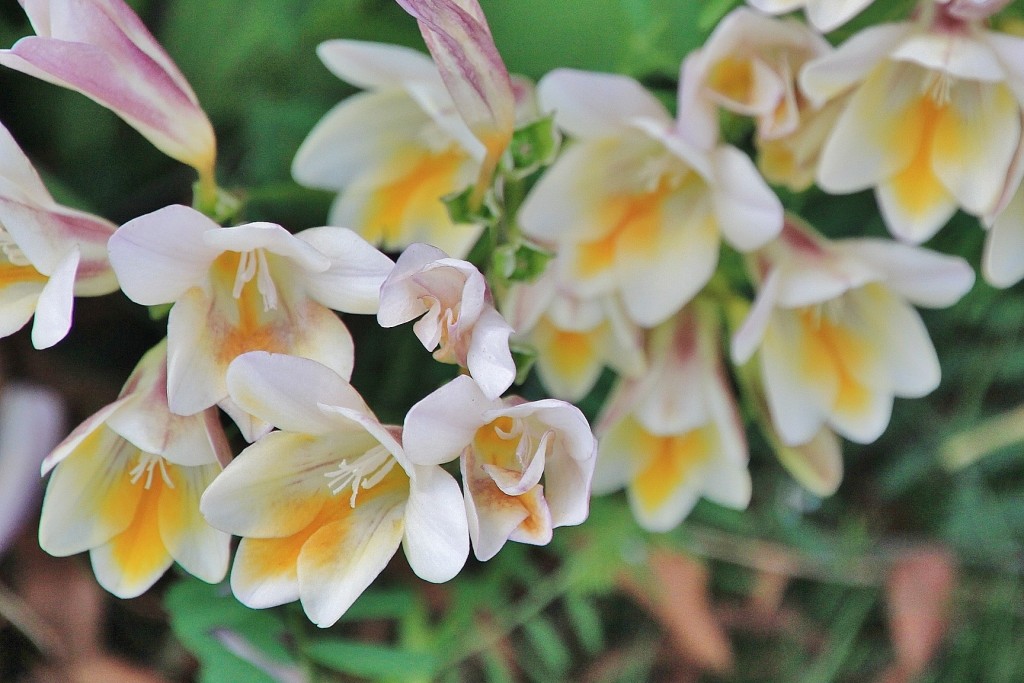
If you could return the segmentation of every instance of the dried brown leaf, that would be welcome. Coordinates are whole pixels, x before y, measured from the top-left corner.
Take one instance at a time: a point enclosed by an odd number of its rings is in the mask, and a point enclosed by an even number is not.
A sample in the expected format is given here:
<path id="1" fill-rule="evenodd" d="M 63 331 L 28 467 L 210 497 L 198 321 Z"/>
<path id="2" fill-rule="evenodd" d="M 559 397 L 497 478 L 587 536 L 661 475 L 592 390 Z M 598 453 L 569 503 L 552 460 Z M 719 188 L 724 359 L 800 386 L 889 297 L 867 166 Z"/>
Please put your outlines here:
<path id="1" fill-rule="evenodd" d="M 886 582 L 890 634 L 896 657 L 896 671 L 890 672 L 896 675 L 905 675 L 907 679 L 914 677 L 926 669 L 947 631 L 952 594 L 956 581 L 956 570 L 953 556 L 946 548 L 932 547 L 908 552 L 894 563 Z"/>

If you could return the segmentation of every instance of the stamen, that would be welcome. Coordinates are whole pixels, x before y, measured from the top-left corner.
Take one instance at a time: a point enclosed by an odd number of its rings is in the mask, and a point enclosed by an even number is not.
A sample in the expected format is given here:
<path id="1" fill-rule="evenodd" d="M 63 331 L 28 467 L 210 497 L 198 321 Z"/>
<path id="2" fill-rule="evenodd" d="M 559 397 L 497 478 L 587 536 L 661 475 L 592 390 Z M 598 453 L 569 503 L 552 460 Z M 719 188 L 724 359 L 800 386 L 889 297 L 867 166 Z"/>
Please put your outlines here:
<path id="1" fill-rule="evenodd" d="M 271 275 L 268 263 L 263 249 L 241 251 L 232 294 L 236 299 L 241 297 L 244 288 L 255 276 L 257 290 L 263 298 L 264 311 L 268 311 L 276 308 L 278 301 L 276 286 Z"/>
<path id="2" fill-rule="evenodd" d="M 344 459 L 338 463 L 337 469 L 323 474 L 329 479 L 328 487 L 335 496 L 347 488 L 351 488 L 350 507 L 355 507 L 358 494 L 360 490 L 368 490 L 382 481 L 393 468 L 397 461 L 382 445 L 378 445 L 365 453 L 350 464 Z"/>
<path id="3" fill-rule="evenodd" d="M 922 85 L 922 92 L 927 93 L 935 104 L 941 108 L 949 104 L 951 100 L 951 92 L 954 81 L 953 77 L 949 74 L 943 71 L 928 71 L 926 76 Z"/>
<path id="4" fill-rule="evenodd" d="M 150 489 L 152 484 L 154 470 L 159 467 L 161 478 L 168 487 L 173 489 L 174 485 L 171 479 L 164 460 L 161 456 L 144 452 L 140 452 L 139 462 L 129 471 L 130 479 L 130 483 L 134 485 L 145 475 L 146 479 L 145 478 L 144 489 Z"/>
<path id="5" fill-rule="evenodd" d="M 22 267 L 27 266 L 32 266 L 31 262 L 4 227 L 0 224 L 0 250 L 11 265 Z"/>

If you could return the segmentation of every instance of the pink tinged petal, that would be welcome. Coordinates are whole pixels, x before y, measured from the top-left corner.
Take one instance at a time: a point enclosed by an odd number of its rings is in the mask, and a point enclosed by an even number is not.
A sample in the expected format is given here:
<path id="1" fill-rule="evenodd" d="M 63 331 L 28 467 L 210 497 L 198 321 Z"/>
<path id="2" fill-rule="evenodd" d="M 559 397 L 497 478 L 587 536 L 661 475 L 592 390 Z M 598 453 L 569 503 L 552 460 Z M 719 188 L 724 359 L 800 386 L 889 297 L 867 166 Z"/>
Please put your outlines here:
<path id="1" fill-rule="evenodd" d="M 473 378 L 462 375 L 436 390 L 413 406 L 408 412 L 404 422 L 402 442 L 408 460 L 417 465 L 439 465 L 458 458 L 462 452 L 472 441 L 477 430 L 489 421 L 484 415 L 484 411 L 502 409 L 501 401 L 486 398 Z"/>
<path id="2" fill-rule="evenodd" d="M 297 571 L 299 582 L 300 601 L 309 619 L 322 628 L 332 626 L 383 570 L 397 550 L 402 540 L 404 529 L 404 500 L 393 496 L 384 496 L 356 506 L 345 519 L 324 525 L 309 538 L 299 553 Z"/>
<path id="3" fill-rule="evenodd" d="M 982 265 L 982 272 L 986 281 L 996 287 L 1004 288 L 1012 285 L 1024 278 L 1024 190 L 1018 189 L 1009 204 L 996 219 L 986 240 Z"/>
<path id="4" fill-rule="evenodd" d="M 513 531 L 531 515 L 517 498 L 502 493 L 468 450 L 466 454 L 460 461 L 469 533 L 475 555 L 481 562 L 492 558 L 504 545 Z"/>
<path id="5" fill-rule="evenodd" d="M 219 463 L 192 467 L 173 467 L 174 489 L 164 489 L 161 493 L 158 509 L 158 520 L 160 536 L 170 555 L 189 573 L 209 583 L 221 582 L 227 572 L 230 550 L 230 535 L 210 527 L 200 513 L 199 501 L 203 492 L 221 470 Z"/>
<path id="6" fill-rule="evenodd" d="M 713 185 L 715 212 L 722 234 L 728 242 L 741 251 L 749 251 L 763 245 L 778 234 L 782 228 L 783 212 L 781 203 L 765 182 L 748 156 L 731 146 L 723 146 L 713 152 L 713 161 L 715 172 L 715 181 Z"/>
<path id="7" fill-rule="evenodd" d="M 293 235 L 279 225 L 265 222 L 255 222 L 228 228 L 205 232 L 201 237 L 207 246 L 217 254 L 227 251 L 243 252 L 258 249 L 264 249 L 269 253 L 279 255 L 293 262 L 299 269 L 314 273 L 326 272 L 331 266 L 330 259 L 313 246 Z"/>
<path id="8" fill-rule="evenodd" d="M 33 346 L 38 349 L 49 348 L 63 339 L 70 330 L 74 297 L 74 283 L 81 253 L 74 247 L 56 266 L 40 293 L 36 308 L 32 332 Z"/>
<path id="9" fill-rule="evenodd" d="M 338 424 L 319 409 L 318 404 L 347 407 L 353 410 L 369 413 L 369 408 L 347 381 L 325 365 L 306 358 L 257 351 L 240 355 L 229 365 L 226 381 L 231 397 L 240 408 L 285 431 L 316 435 L 331 433 Z"/>
<path id="10" fill-rule="evenodd" d="M 48 452 L 56 445 L 64 431 L 64 406 L 59 396 L 47 389 L 8 380 L 0 392 L 0 557 L 11 543 L 33 508 L 42 490 L 42 483 L 39 477 L 39 468 Z"/>
<path id="11" fill-rule="evenodd" d="M 467 366 L 473 379 L 477 382 L 485 396 L 490 399 L 497 398 L 512 385 L 516 375 L 516 368 L 508 343 L 509 337 L 513 331 L 503 317 L 492 307 L 487 307 L 474 325 L 467 358 Z"/>
<path id="12" fill-rule="evenodd" d="M 23 4 L 39 36 L 21 39 L 11 50 L 0 52 L 0 62 L 33 76 L 80 92 L 115 112 L 168 155 L 195 166 L 202 173 L 212 170 L 215 148 L 213 130 L 187 82 L 129 7 L 118 0 L 109 0 L 101 6 L 97 3 L 66 4 L 55 9 L 47 3 L 29 2 Z"/>
<path id="13" fill-rule="evenodd" d="M 377 314 L 378 324 L 386 328 L 393 327 L 409 321 L 427 312 L 430 308 L 419 298 L 423 295 L 422 287 L 413 279 L 413 275 L 422 271 L 428 264 L 448 258 L 447 254 L 433 246 L 421 243 L 414 243 L 403 251 L 391 272 L 382 284 L 380 294 L 380 306 Z"/>
<path id="14" fill-rule="evenodd" d="M 303 275 L 305 288 L 311 297 L 329 308 L 348 313 L 377 314 L 381 286 L 394 267 L 394 262 L 349 229 L 337 227 L 322 227 L 303 230 L 295 236 L 315 248 L 330 259 L 331 263 L 329 270 Z"/>
<path id="15" fill-rule="evenodd" d="M 836 251 L 845 256 L 869 265 L 883 276 L 885 286 L 917 306 L 941 308 L 953 305 L 971 289 L 975 278 L 973 270 L 964 259 L 935 252 L 918 247 L 880 239 L 864 238 L 844 240 L 833 243 Z"/>
<path id="16" fill-rule="evenodd" d="M 106 411 L 101 411 L 73 432 L 44 463 L 44 468 L 54 460 L 60 460 L 60 465 L 52 474 L 48 483 L 40 521 L 39 536 L 40 545 L 46 552 L 58 556 L 75 554 L 103 544 L 126 529 L 131 523 L 144 488 L 131 484 L 129 471 L 140 452 L 101 423 Z"/>
<path id="17" fill-rule="evenodd" d="M 959 19 L 970 21 L 977 21 L 987 19 L 1001 10 L 1010 3 L 1010 0 L 938 0 L 946 5 L 944 10 Z"/>
<path id="18" fill-rule="evenodd" d="M 503 151 L 510 139 L 515 122 L 515 101 L 508 72 L 497 50 L 483 14 L 476 0 L 398 0 L 399 4 L 418 21 L 425 41 L 456 107 L 468 126 L 495 157 Z"/>
<path id="19" fill-rule="evenodd" d="M 835 51 L 816 59 L 804 66 L 799 75 L 800 90 L 810 98 L 814 106 L 820 106 L 865 79 L 868 75 L 914 28 L 909 22 L 873 26 L 859 32 L 845 42 Z"/>
<path id="20" fill-rule="evenodd" d="M 797 482 L 816 496 L 825 497 L 834 494 L 842 480 L 844 470 L 840 441 L 832 431 L 823 428 L 808 442 L 800 446 L 793 447 L 780 444 L 776 449 L 776 453 L 781 463 Z"/>
<path id="21" fill-rule="evenodd" d="M 126 295 L 137 303 L 144 305 L 156 305 L 173 302 L 182 297 L 189 288 L 201 285 L 220 250 L 207 245 L 203 238 L 204 233 L 221 229 L 218 225 L 196 210 L 175 204 L 127 222 L 110 238 L 109 247 L 111 264 Z"/>
<path id="22" fill-rule="evenodd" d="M 584 460 L 573 457 L 552 457 L 547 460 L 544 474 L 546 495 L 552 527 L 571 526 L 583 523 L 588 516 L 592 481 L 597 460 L 596 453 L 596 442 L 591 435 L 593 447 L 590 456 Z"/>
<path id="23" fill-rule="evenodd" d="M 671 118 L 663 105 L 634 79 L 621 75 L 589 72 L 567 69 L 556 69 L 543 77 L 537 85 L 538 98 L 543 109 L 554 113 L 557 125 L 574 137 L 585 139 L 617 136 L 638 119 L 647 119 L 666 128 L 671 126 Z"/>
<path id="24" fill-rule="evenodd" d="M 469 540 L 466 514 L 461 490 L 453 477 L 440 468 L 413 466 L 409 497 L 405 511 L 405 529 L 402 543 L 411 568 L 421 578 L 435 583 L 447 581 L 455 576 L 465 564 L 469 550 Z"/>

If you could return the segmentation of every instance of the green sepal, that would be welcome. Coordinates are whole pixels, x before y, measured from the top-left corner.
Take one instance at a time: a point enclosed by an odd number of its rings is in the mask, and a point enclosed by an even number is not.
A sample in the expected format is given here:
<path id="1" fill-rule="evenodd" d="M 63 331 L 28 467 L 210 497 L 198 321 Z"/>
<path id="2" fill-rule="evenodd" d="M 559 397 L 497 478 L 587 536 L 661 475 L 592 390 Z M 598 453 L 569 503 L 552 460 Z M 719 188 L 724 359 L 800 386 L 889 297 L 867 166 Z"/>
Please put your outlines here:
<path id="1" fill-rule="evenodd" d="M 507 244 L 497 247 L 492 254 L 492 272 L 509 282 L 528 282 L 534 280 L 542 274 L 553 257 L 553 253 L 536 245 L 521 240 L 518 244 Z"/>
<path id="2" fill-rule="evenodd" d="M 493 193 L 489 191 L 478 208 L 473 206 L 473 198 L 474 189 L 472 185 L 461 191 L 444 196 L 442 199 L 454 224 L 494 225 L 500 215 L 500 211 L 493 198 Z"/>
<path id="3" fill-rule="evenodd" d="M 554 115 L 549 115 L 532 122 L 516 130 L 509 146 L 506 159 L 507 172 L 512 178 L 521 179 L 552 163 L 557 155 L 561 144 L 561 135 L 554 123 Z"/>
<path id="4" fill-rule="evenodd" d="M 242 199 L 218 186 L 215 200 L 208 204 L 201 201 L 202 194 L 199 181 L 193 184 L 193 208 L 207 216 L 219 224 L 224 225 L 234 220 L 240 211 L 242 204 Z"/>
<path id="5" fill-rule="evenodd" d="M 151 320 L 156 321 L 162 320 L 167 318 L 173 305 L 173 301 L 172 303 L 168 303 L 156 305 L 152 305 L 148 307 L 148 313 Z"/>

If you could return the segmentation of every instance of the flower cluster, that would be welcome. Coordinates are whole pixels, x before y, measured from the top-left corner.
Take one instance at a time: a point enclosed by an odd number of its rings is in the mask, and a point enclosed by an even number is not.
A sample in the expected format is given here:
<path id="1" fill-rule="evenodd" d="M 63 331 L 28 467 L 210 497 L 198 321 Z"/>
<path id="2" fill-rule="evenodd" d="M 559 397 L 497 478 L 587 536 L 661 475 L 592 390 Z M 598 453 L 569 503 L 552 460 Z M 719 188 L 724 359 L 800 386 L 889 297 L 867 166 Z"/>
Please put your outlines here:
<path id="1" fill-rule="evenodd" d="M 847 22 L 871 2 L 753 0 L 725 16 L 702 47 L 681 63 L 675 115 L 636 79 L 560 68 L 533 83 L 508 75 L 477 0 L 397 0 L 418 22 L 431 57 L 407 48 L 345 40 L 326 41 L 318 52 L 329 71 L 363 90 L 328 112 L 300 146 L 291 169 L 296 182 L 338 193 L 325 226 L 295 232 L 267 222 L 237 223 L 219 212 L 214 131 L 184 76 L 122 0 L 21 0 L 36 32 L 0 53 L 0 63 L 84 94 L 112 110 L 164 152 L 199 172 L 195 207 L 169 205 L 120 225 L 56 203 L 6 129 L 0 130 L 0 335 L 12 334 L 34 316 L 32 342 L 40 349 L 61 341 L 71 325 L 73 298 L 121 291 L 136 304 L 168 309 L 166 339 L 142 358 L 118 398 L 72 432 L 43 463 L 50 476 L 40 527 L 40 544 L 55 555 L 89 551 L 98 582 L 121 598 L 145 592 L 173 562 L 204 581 L 229 580 L 237 600 L 260 609 L 298 600 L 317 626 L 334 625 L 402 547 L 413 571 L 426 581 L 445 582 L 460 572 L 470 553 L 486 562 L 509 541 L 547 545 L 557 527 L 584 523 L 591 495 L 623 489 L 639 525 L 657 532 L 677 527 L 701 498 L 741 510 L 754 496 L 747 427 L 759 428 L 793 477 L 819 496 L 834 492 L 842 473 L 839 436 L 861 444 L 877 440 L 889 423 L 895 397 L 922 397 L 940 385 L 940 362 L 916 307 L 949 307 L 971 289 L 975 274 L 966 260 L 921 248 L 960 209 L 991 227 L 982 273 L 1002 287 L 1024 277 L 1024 39 L 991 29 L 989 20 L 1006 2 L 923 0 L 905 21 L 865 28 L 835 48 L 821 34 Z M 351 384 L 357 349 L 341 314 L 375 316 L 380 328 L 405 326 L 455 377 L 416 402 L 399 424 L 383 424 Z M 813 185 L 832 195 L 872 189 L 891 239 L 829 239 L 786 208 L 772 186 L 800 193 Z M 719 129 L 723 114 L 749 123 L 750 146 Z M 546 396 L 534 384 L 506 396 L 533 358 Z M 590 395 L 599 403 L 596 437 L 576 402 Z M 809 22 L 772 16 L 802 8 Z M 597 390 L 607 365 L 615 379 Z M 232 561 L 230 535 L 242 537 Z"/>

